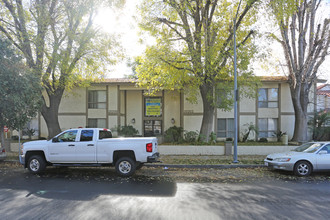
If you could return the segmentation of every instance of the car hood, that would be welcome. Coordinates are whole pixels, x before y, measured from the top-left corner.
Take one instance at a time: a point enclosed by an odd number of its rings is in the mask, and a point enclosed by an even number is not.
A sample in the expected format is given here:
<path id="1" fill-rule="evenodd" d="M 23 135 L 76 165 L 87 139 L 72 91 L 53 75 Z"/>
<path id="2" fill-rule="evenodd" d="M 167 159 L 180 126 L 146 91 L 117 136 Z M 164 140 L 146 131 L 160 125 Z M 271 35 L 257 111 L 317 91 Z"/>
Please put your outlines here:
<path id="1" fill-rule="evenodd" d="M 289 151 L 288 152 L 278 153 L 274 153 L 267 156 L 267 158 L 272 158 L 272 159 L 276 158 L 291 157 L 299 155 L 306 154 L 306 153 L 301 152 Z"/>

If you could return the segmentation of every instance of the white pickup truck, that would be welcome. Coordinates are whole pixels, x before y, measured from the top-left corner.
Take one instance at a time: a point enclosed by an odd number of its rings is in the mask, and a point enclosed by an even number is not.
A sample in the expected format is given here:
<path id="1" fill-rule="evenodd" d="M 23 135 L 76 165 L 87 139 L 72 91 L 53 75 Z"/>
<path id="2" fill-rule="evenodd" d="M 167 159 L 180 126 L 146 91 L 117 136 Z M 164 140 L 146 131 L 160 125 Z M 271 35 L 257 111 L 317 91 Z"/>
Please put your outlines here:
<path id="1" fill-rule="evenodd" d="M 145 163 L 157 162 L 159 157 L 157 146 L 157 140 L 155 137 L 145 138 L 112 138 L 112 134 L 110 130 L 97 128 L 78 128 L 64 131 L 50 140 L 36 141 L 27 142 L 21 147 L 20 154 L 20 163 L 32 173 L 40 173 L 48 166 L 115 166 L 117 173 L 122 176 L 130 176 Z"/>

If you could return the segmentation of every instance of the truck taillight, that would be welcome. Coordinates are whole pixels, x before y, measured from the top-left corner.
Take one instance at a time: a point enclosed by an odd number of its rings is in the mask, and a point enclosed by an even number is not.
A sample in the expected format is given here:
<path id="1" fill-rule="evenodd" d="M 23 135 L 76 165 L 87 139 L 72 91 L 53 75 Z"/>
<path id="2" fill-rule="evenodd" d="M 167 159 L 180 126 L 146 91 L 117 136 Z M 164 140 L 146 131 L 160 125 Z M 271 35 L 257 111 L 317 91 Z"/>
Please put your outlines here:
<path id="1" fill-rule="evenodd" d="M 146 143 L 146 151 L 148 152 L 152 152 L 153 144 L 152 143 L 148 143 L 147 145 Z"/>
<path id="2" fill-rule="evenodd" d="M 3 153 L 5 153 L 5 149 L 3 147 L 2 152 Z"/>

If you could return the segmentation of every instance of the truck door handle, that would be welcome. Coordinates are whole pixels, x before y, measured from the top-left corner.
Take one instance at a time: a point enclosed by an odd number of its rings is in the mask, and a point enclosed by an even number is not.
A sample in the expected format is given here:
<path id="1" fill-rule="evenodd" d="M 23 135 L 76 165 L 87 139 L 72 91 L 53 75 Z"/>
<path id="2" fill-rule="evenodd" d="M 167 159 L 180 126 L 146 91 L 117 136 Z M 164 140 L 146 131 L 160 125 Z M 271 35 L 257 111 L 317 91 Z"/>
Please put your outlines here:
<path id="1" fill-rule="evenodd" d="M 94 146 L 94 144 L 89 144 L 86 146 Z"/>
<path id="2" fill-rule="evenodd" d="M 76 146 L 74 144 L 70 144 L 67 146 L 71 147 Z"/>

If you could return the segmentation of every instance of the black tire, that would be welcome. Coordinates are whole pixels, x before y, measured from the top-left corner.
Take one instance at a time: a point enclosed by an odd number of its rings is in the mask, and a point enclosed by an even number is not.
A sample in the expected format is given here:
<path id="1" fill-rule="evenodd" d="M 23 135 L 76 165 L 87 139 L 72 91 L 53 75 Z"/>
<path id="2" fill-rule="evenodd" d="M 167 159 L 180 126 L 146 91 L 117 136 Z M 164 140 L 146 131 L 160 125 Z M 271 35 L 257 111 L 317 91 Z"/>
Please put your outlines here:
<path id="1" fill-rule="evenodd" d="M 134 160 L 129 157 L 122 157 L 117 160 L 115 165 L 116 171 L 119 175 L 125 177 L 133 175 L 136 169 L 136 164 Z"/>
<path id="2" fill-rule="evenodd" d="M 34 174 L 36 174 L 40 173 L 45 170 L 46 166 L 46 162 L 44 158 L 42 156 L 38 155 L 34 155 L 29 158 L 27 166 L 29 171 Z"/>
<path id="3" fill-rule="evenodd" d="M 312 169 L 313 169 L 311 164 L 307 161 L 300 161 L 296 163 L 294 167 L 294 171 L 295 175 L 300 176 L 308 176 L 312 173 Z"/>
<path id="4" fill-rule="evenodd" d="M 136 166 L 136 170 L 137 170 L 141 169 L 144 165 L 144 163 L 138 163 Z"/>

